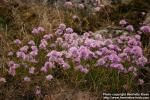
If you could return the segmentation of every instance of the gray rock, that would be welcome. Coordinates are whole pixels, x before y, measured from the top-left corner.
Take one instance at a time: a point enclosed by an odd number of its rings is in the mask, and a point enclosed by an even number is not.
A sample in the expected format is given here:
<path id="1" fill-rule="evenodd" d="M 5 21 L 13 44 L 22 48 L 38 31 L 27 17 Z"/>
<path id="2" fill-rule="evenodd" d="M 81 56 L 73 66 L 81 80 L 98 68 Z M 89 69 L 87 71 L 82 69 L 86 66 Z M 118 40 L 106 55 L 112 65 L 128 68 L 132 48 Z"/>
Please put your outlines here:
<path id="1" fill-rule="evenodd" d="M 133 0 L 101 0 L 105 6 L 106 5 L 116 4 L 119 3 L 128 4 Z"/>
<path id="2" fill-rule="evenodd" d="M 148 12 L 146 18 L 144 22 L 145 24 L 150 25 L 150 12 Z"/>

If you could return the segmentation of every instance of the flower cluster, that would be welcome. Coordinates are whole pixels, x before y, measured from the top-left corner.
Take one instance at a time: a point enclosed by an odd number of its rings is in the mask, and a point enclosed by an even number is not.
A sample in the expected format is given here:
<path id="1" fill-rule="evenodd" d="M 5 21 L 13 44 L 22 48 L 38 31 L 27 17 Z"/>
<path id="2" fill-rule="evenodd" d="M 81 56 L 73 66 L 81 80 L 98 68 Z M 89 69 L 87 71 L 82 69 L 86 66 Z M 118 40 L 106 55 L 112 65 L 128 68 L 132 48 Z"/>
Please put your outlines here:
<path id="1" fill-rule="evenodd" d="M 147 58 L 143 55 L 143 51 L 141 47 L 141 43 L 140 40 L 141 36 L 137 34 L 131 36 L 125 33 L 115 38 L 104 38 L 101 34 L 97 34 L 92 32 L 86 32 L 82 35 L 78 35 L 78 34 L 74 32 L 72 28 L 67 28 L 65 24 L 60 24 L 60 25 L 56 31 L 55 34 L 45 34 L 40 40 L 39 44 L 36 44 L 34 40 L 30 40 L 27 44 L 21 47 L 20 48 L 20 49 L 16 51 L 16 57 L 23 63 L 19 64 L 15 63 L 15 61 L 9 61 L 8 64 L 9 68 L 8 73 L 14 76 L 17 74 L 16 71 L 17 69 L 22 67 L 21 64 L 24 63 L 24 64 L 28 64 L 27 69 L 28 69 L 28 73 L 31 75 L 37 72 L 47 74 L 45 80 L 49 81 L 53 79 L 53 77 L 50 73 L 52 70 L 59 67 L 66 71 L 72 68 L 75 72 L 76 71 L 86 74 L 94 67 L 101 68 L 106 67 L 104 68 L 115 70 L 122 73 L 132 73 L 136 74 L 137 70 L 139 67 L 143 67 L 147 62 Z M 31 79 L 30 77 L 26 76 L 25 75 L 24 80 L 25 81 L 30 81 Z M 42 28 L 37 28 L 39 29 L 34 29 L 37 30 L 42 32 L 45 30 Z M 123 25 L 127 24 L 124 20 L 119 23 Z M 128 26 L 129 31 L 133 31 L 132 26 Z M 21 43 L 21 41 L 16 40 L 16 45 Z M 42 62 L 42 66 L 41 63 L 41 52 L 43 57 Z M 12 56 L 11 52 L 9 52 L 8 56 Z M 36 67 L 37 65 L 39 66 L 40 64 L 40 69 Z M 32 64 L 36 65 L 33 67 Z M 44 53 L 44 58 L 43 56 Z"/>
<path id="2" fill-rule="evenodd" d="M 36 34 L 35 35 L 45 31 L 43 27 L 37 27 L 39 28 L 35 28 L 32 30 L 32 34 Z"/>
<path id="3" fill-rule="evenodd" d="M 88 1 L 84 2 L 78 2 L 74 0 L 70 1 L 68 1 L 64 3 L 64 7 L 68 9 L 70 9 L 77 8 L 81 10 L 89 7 L 89 3 L 90 5 L 90 10 L 92 6 L 93 10 L 91 11 L 95 12 L 99 12 L 101 9 L 102 8 L 105 6 L 99 1 L 101 0 L 94 0 L 90 1 L 86 2 Z"/>

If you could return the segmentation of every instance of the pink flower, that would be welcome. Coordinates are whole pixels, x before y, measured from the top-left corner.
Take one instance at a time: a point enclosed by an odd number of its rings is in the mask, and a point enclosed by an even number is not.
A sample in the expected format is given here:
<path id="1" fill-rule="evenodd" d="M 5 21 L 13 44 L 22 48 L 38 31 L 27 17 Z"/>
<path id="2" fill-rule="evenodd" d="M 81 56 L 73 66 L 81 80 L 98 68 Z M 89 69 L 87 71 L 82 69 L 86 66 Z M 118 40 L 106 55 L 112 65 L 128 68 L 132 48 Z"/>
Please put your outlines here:
<path id="1" fill-rule="evenodd" d="M 98 12 L 102 9 L 99 7 L 95 7 L 94 10 L 96 12 Z"/>
<path id="2" fill-rule="evenodd" d="M 35 95 L 40 96 L 41 94 L 41 90 L 39 86 L 36 86 Z"/>
<path id="3" fill-rule="evenodd" d="M 140 35 L 135 35 L 135 38 L 140 41 L 141 37 Z"/>
<path id="4" fill-rule="evenodd" d="M 38 51 L 38 50 L 37 46 L 31 46 L 32 51 Z"/>
<path id="5" fill-rule="evenodd" d="M 147 14 L 145 12 L 141 12 L 141 13 L 143 16 Z"/>
<path id="6" fill-rule="evenodd" d="M 14 54 L 11 50 L 9 53 L 8 51 L 8 56 L 13 56 Z"/>
<path id="7" fill-rule="evenodd" d="M 138 56 L 138 57 L 142 56 L 143 52 L 142 54 L 142 48 L 138 46 L 134 46 L 131 50 L 130 52 L 136 56 Z"/>
<path id="8" fill-rule="evenodd" d="M 143 32 L 146 33 L 150 33 L 150 26 L 144 25 L 146 26 L 143 26 L 139 29 Z"/>
<path id="9" fill-rule="evenodd" d="M 143 79 L 139 79 L 138 81 L 140 85 L 143 85 L 144 84 L 144 80 Z"/>
<path id="10" fill-rule="evenodd" d="M 29 48 L 28 46 L 24 46 L 20 48 L 20 51 L 23 52 L 27 53 L 27 52 Z"/>
<path id="11" fill-rule="evenodd" d="M 78 57 L 79 55 L 78 49 L 75 47 L 71 47 L 69 50 L 69 54 L 74 58 Z"/>
<path id="12" fill-rule="evenodd" d="M 107 39 L 104 41 L 104 45 L 109 45 L 113 43 L 111 39 Z"/>
<path id="13" fill-rule="evenodd" d="M 18 45 L 22 43 L 21 42 L 19 39 L 17 39 L 13 41 L 15 42 L 14 43 Z"/>
<path id="14" fill-rule="evenodd" d="M 39 46 L 40 49 L 46 49 L 46 45 L 43 43 L 42 42 Z"/>
<path id="15" fill-rule="evenodd" d="M 133 32 L 134 30 L 133 26 L 132 25 L 128 25 L 126 28 L 129 32 Z"/>
<path id="16" fill-rule="evenodd" d="M 89 71 L 87 68 L 82 67 L 81 69 L 80 67 L 80 71 L 83 73 L 87 74 Z"/>
<path id="17" fill-rule="evenodd" d="M 51 62 L 45 62 L 44 67 L 48 69 L 49 68 L 53 68 L 54 66 L 55 65 Z"/>
<path id="18" fill-rule="evenodd" d="M 128 68 L 128 71 L 131 72 L 136 72 L 138 70 L 134 67 L 132 66 Z"/>
<path id="19" fill-rule="evenodd" d="M 78 16 L 74 15 L 72 18 L 75 20 L 76 19 L 78 19 Z"/>
<path id="20" fill-rule="evenodd" d="M 16 54 L 18 58 L 22 58 L 24 61 L 26 58 L 26 54 L 23 52 L 18 51 Z"/>
<path id="21" fill-rule="evenodd" d="M 46 78 L 47 81 L 51 81 L 53 78 L 54 77 L 50 74 L 51 75 L 47 75 Z"/>
<path id="22" fill-rule="evenodd" d="M 97 64 L 95 65 L 99 66 L 103 65 L 107 62 L 103 59 L 101 57 L 97 62 Z"/>
<path id="23" fill-rule="evenodd" d="M 44 32 L 45 31 L 43 27 L 39 27 L 37 28 L 38 32 Z"/>
<path id="24" fill-rule="evenodd" d="M 146 57 L 142 56 L 143 57 L 138 58 L 137 62 L 136 60 L 137 65 L 142 66 L 143 67 L 148 61 Z"/>
<path id="25" fill-rule="evenodd" d="M 35 70 L 35 67 L 31 67 L 30 69 L 29 67 L 29 72 L 30 74 L 34 74 Z"/>
<path id="26" fill-rule="evenodd" d="M 127 21 L 123 19 L 124 20 L 122 20 L 118 23 L 122 26 L 125 26 L 127 23 Z"/>
<path id="27" fill-rule="evenodd" d="M 70 68 L 70 65 L 66 63 L 62 63 L 64 64 L 62 66 L 64 70 L 66 70 Z"/>
<path id="28" fill-rule="evenodd" d="M 66 2 L 65 2 L 64 6 L 69 9 L 71 9 L 73 6 L 72 2 L 68 2 L 70 1 Z"/>
<path id="29" fill-rule="evenodd" d="M 11 67 L 16 63 L 13 61 L 9 61 L 8 64 L 9 67 Z"/>
<path id="30" fill-rule="evenodd" d="M 111 66 L 109 67 L 117 69 L 121 71 L 125 70 L 124 69 L 123 65 L 121 64 L 113 63 L 109 65 Z"/>
<path id="31" fill-rule="evenodd" d="M 90 56 L 91 52 L 87 47 L 83 46 L 82 45 L 79 49 L 79 56 L 84 59 L 88 59 Z"/>
<path id="32" fill-rule="evenodd" d="M 35 51 L 31 51 L 30 54 L 30 55 L 35 57 L 36 56 L 38 55 L 38 51 L 36 49 Z"/>
<path id="33" fill-rule="evenodd" d="M 6 80 L 6 79 L 2 77 L 0 77 L 0 82 L 4 82 L 5 84 Z"/>
<path id="34" fill-rule="evenodd" d="M 48 40 L 52 38 L 52 34 L 47 34 L 42 37 L 46 40 Z"/>
<path id="35" fill-rule="evenodd" d="M 66 33 L 73 33 L 73 29 L 71 28 L 66 28 Z"/>
<path id="36" fill-rule="evenodd" d="M 16 74 L 16 68 L 14 67 L 10 67 L 8 73 L 13 76 L 17 75 Z"/>
<path id="37" fill-rule="evenodd" d="M 30 77 L 26 76 L 25 78 L 24 76 L 24 81 L 28 82 L 31 81 Z"/>
<path id="38" fill-rule="evenodd" d="M 63 31 L 64 30 L 66 29 L 66 25 L 63 23 L 62 22 L 59 26 L 59 29 Z"/>
<path id="39" fill-rule="evenodd" d="M 35 28 L 32 30 L 32 34 L 37 35 L 39 33 L 38 29 Z"/>
<path id="40" fill-rule="evenodd" d="M 28 43 L 29 45 L 34 46 L 35 44 L 36 43 L 32 40 L 31 39 Z"/>
<path id="41" fill-rule="evenodd" d="M 41 70 L 42 72 L 47 73 L 47 71 L 48 71 L 46 67 L 42 67 Z"/>
<path id="42" fill-rule="evenodd" d="M 78 5 L 79 10 L 80 9 L 84 9 L 84 3 L 83 5 L 82 3 Z"/>

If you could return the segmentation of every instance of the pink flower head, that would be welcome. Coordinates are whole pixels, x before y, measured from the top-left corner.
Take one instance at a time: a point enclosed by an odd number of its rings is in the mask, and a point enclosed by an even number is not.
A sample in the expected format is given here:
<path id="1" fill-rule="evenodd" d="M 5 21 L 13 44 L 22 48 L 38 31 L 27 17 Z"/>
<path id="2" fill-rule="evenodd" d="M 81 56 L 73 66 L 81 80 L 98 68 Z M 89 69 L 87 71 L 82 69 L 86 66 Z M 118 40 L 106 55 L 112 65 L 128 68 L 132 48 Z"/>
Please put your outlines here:
<path id="1" fill-rule="evenodd" d="M 40 43 L 39 48 L 42 49 L 46 49 L 46 45 L 44 43 Z"/>
<path id="2" fill-rule="evenodd" d="M 81 58 L 88 59 L 90 55 L 91 51 L 86 47 L 85 46 L 81 46 L 79 49 L 79 55 Z"/>
<path id="3" fill-rule="evenodd" d="M 49 57 L 54 57 L 58 58 L 62 56 L 62 53 L 54 50 L 53 50 L 46 55 Z"/>
<path id="4" fill-rule="evenodd" d="M 80 72 L 87 74 L 89 71 L 87 68 L 82 67 L 81 69 L 80 67 Z"/>
<path id="5" fill-rule="evenodd" d="M 9 68 L 10 67 L 14 66 L 15 62 L 13 61 L 9 61 L 8 64 Z"/>
<path id="6" fill-rule="evenodd" d="M 73 33 L 73 29 L 71 28 L 66 28 L 66 33 Z"/>
<path id="7" fill-rule="evenodd" d="M 40 96 L 41 94 L 41 90 L 39 86 L 36 86 L 35 95 Z"/>
<path id="8" fill-rule="evenodd" d="M 129 57 L 127 53 L 122 53 L 118 55 L 120 56 L 119 57 L 123 60 L 129 60 Z"/>
<path id="9" fill-rule="evenodd" d="M 38 55 L 38 50 L 34 50 L 36 51 L 31 51 L 30 54 L 31 56 L 35 56 L 34 57 Z"/>
<path id="10" fill-rule="evenodd" d="M 63 40 L 60 36 L 59 38 L 57 38 L 56 42 L 55 40 L 56 44 L 61 45 L 63 44 Z"/>
<path id="11" fill-rule="evenodd" d="M 146 57 L 142 56 L 143 57 L 138 58 L 137 63 L 136 61 L 137 65 L 138 65 L 143 67 L 148 61 Z"/>
<path id="12" fill-rule="evenodd" d="M 51 75 L 47 75 L 46 78 L 47 81 L 51 81 L 53 78 L 54 77 L 50 74 Z"/>
<path id="13" fill-rule="evenodd" d="M 141 13 L 144 17 L 146 14 L 145 12 L 141 12 Z"/>
<path id="14" fill-rule="evenodd" d="M 59 29 L 63 31 L 64 30 L 66 29 L 66 25 L 63 23 L 62 22 L 59 26 Z"/>
<path id="15" fill-rule="evenodd" d="M 64 70 L 66 70 L 70 68 L 70 65 L 66 63 L 62 63 L 64 64 L 62 66 Z"/>
<path id="16" fill-rule="evenodd" d="M 111 39 L 106 39 L 104 42 L 105 45 L 109 45 L 113 43 Z"/>
<path id="17" fill-rule="evenodd" d="M 24 46 L 20 48 L 20 51 L 23 52 L 27 53 L 27 52 L 29 48 L 28 46 Z"/>
<path id="18" fill-rule="evenodd" d="M 66 2 L 65 1 L 64 7 L 65 7 L 69 9 L 71 9 L 73 6 L 72 2 L 68 2 L 70 1 Z"/>
<path id="19" fill-rule="evenodd" d="M 78 19 L 78 16 L 74 15 L 72 18 L 75 20 L 76 19 Z"/>
<path id="20" fill-rule="evenodd" d="M 18 45 L 22 43 L 21 42 L 19 39 L 17 39 L 13 41 L 15 42 L 14 43 Z"/>
<path id="21" fill-rule="evenodd" d="M 134 46 L 131 50 L 131 53 L 134 54 L 134 55 L 139 57 L 142 56 L 143 52 L 142 54 L 142 48 L 138 46 Z"/>
<path id="22" fill-rule="evenodd" d="M 5 84 L 6 80 L 6 79 L 2 77 L 0 77 L 0 82 L 4 82 Z"/>
<path id="23" fill-rule="evenodd" d="M 30 77 L 26 76 L 25 78 L 24 76 L 24 81 L 28 82 L 31 81 Z"/>
<path id="24" fill-rule="evenodd" d="M 123 65 L 121 64 L 112 63 L 110 66 L 111 67 L 117 69 L 121 71 L 125 70 L 124 69 Z"/>
<path id="25" fill-rule="evenodd" d="M 140 41 L 141 37 L 140 35 L 135 35 L 135 38 Z"/>
<path id="26" fill-rule="evenodd" d="M 14 54 L 11 50 L 9 53 L 8 51 L 8 56 L 13 56 Z"/>
<path id="27" fill-rule="evenodd" d="M 128 68 L 128 71 L 131 72 L 136 72 L 136 68 L 132 66 Z"/>
<path id="28" fill-rule="evenodd" d="M 54 66 L 55 65 L 51 62 L 45 62 L 44 67 L 48 69 L 49 68 L 53 68 Z"/>
<path id="29" fill-rule="evenodd" d="M 36 43 L 32 40 L 31 39 L 28 43 L 28 45 L 34 46 L 35 44 Z"/>
<path id="30" fill-rule="evenodd" d="M 102 58 L 101 58 L 98 60 L 96 65 L 99 66 L 103 65 L 107 62 Z"/>
<path id="31" fill-rule="evenodd" d="M 16 74 L 16 68 L 14 67 L 10 67 L 8 71 L 9 74 L 13 76 L 17 75 Z"/>
<path id="32" fill-rule="evenodd" d="M 124 20 L 122 20 L 118 23 L 122 26 L 125 26 L 127 23 L 127 21 L 123 19 Z"/>
<path id="33" fill-rule="evenodd" d="M 37 35 L 39 33 L 38 29 L 34 28 L 31 33 L 34 35 Z"/>
<path id="34" fill-rule="evenodd" d="M 140 85 L 143 85 L 144 84 L 144 80 L 143 79 L 139 79 L 138 81 Z"/>
<path id="35" fill-rule="evenodd" d="M 23 52 L 18 51 L 16 54 L 18 58 L 22 58 L 24 61 L 26 58 L 26 54 Z"/>
<path id="36" fill-rule="evenodd" d="M 29 67 L 29 72 L 30 74 L 34 74 L 35 72 L 35 67 L 31 67 L 30 69 Z"/>
<path id="37" fill-rule="evenodd" d="M 129 32 L 133 32 L 134 30 L 133 26 L 132 25 L 128 25 L 126 28 Z"/>
<path id="38" fill-rule="evenodd" d="M 44 32 L 45 31 L 43 27 L 39 27 L 37 28 L 38 32 Z"/>
<path id="39" fill-rule="evenodd" d="M 145 33 L 150 33 L 150 26 L 145 25 L 141 27 L 140 30 Z"/>
<path id="40" fill-rule="evenodd" d="M 69 54 L 74 58 L 78 57 L 79 55 L 78 48 L 76 47 L 71 47 L 69 50 Z"/>
<path id="41" fill-rule="evenodd" d="M 113 62 L 114 63 L 122 61 L 121 60 L 121 59 L 118 55 L 114 54 L 110 54 L 112 55 L 109 55 L 109 60 Z"/>
<path id="42" fill-rule="evenodd" d="M 46 67 L 42 67 L 40 70 L 45 73 L 47 73 L 47 71 L 48 71 Z"/>
<path id="43" fill-rule="evenodd" d="M 32 51 L 38 51 L 38 50 L 37 46 L 31 46 Z"/>
<path id="44" fill-rule="evenodd" d="M 84 4 L 80 3 L 78 6 L 79 9 L 84 9 Z"/>
<path id="45" fill-rule="evenodd" d="M 55 33 L 58 35 L 62 35 L 64 31 L 60 29 L 57 29 Z"/>
<path id="46" fill-rule="evenodd" d="M 42 43 L 46 45 L 48 45 L 48 44 L 47 40 L 43 39 L 42 38 L 41 43 Z"/>
<path id="47" fill-rule="evenodd" d="M 101 7 L 95 7 L 94 10 L 95 12 L 99 12 L 101 9 Z"/>
<path id="48" fill-rule="evenodd" d="M 42 37 L 46 40 L 48 40 L 52 38 L 52 34 L 47 34 Z"/>
<path id="49" fill-rule="evenodd" d="M 126 53 L 131 53 L 132 48 L 128 47 L 127 47 L 123 49 L 123 52 Z"/>

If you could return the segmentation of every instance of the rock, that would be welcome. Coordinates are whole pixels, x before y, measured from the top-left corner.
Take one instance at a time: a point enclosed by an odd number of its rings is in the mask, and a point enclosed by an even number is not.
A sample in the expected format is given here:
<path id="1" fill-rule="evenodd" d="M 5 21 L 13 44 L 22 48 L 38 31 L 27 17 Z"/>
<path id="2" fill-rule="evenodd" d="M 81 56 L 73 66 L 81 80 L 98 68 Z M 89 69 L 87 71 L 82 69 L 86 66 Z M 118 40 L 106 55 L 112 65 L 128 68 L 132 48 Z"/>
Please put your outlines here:
<path id="1" fill-rule="evenodd" d="M 118 36 L 124 32 L 126 32 L 126 30 L 122 28 L 113 26 L 109 26 L 109 27 L 102 28 L 99 30 L 93 33 L 98 34 L 100 34 L 106 38 L 113 38 Z"/>
<path id="2" fill-rule="evenodd" d="M 150 12 L 148 12 L 145 19 L 144 23 L 148 25 L 150 25 Z"/>
<path id="3" fill-rule="evenodd" d="M 124 4 L 128 4 L 133 0 L 100 0 L 102 1 L 104 5 L 108 5 L 120 3 Z"/>

